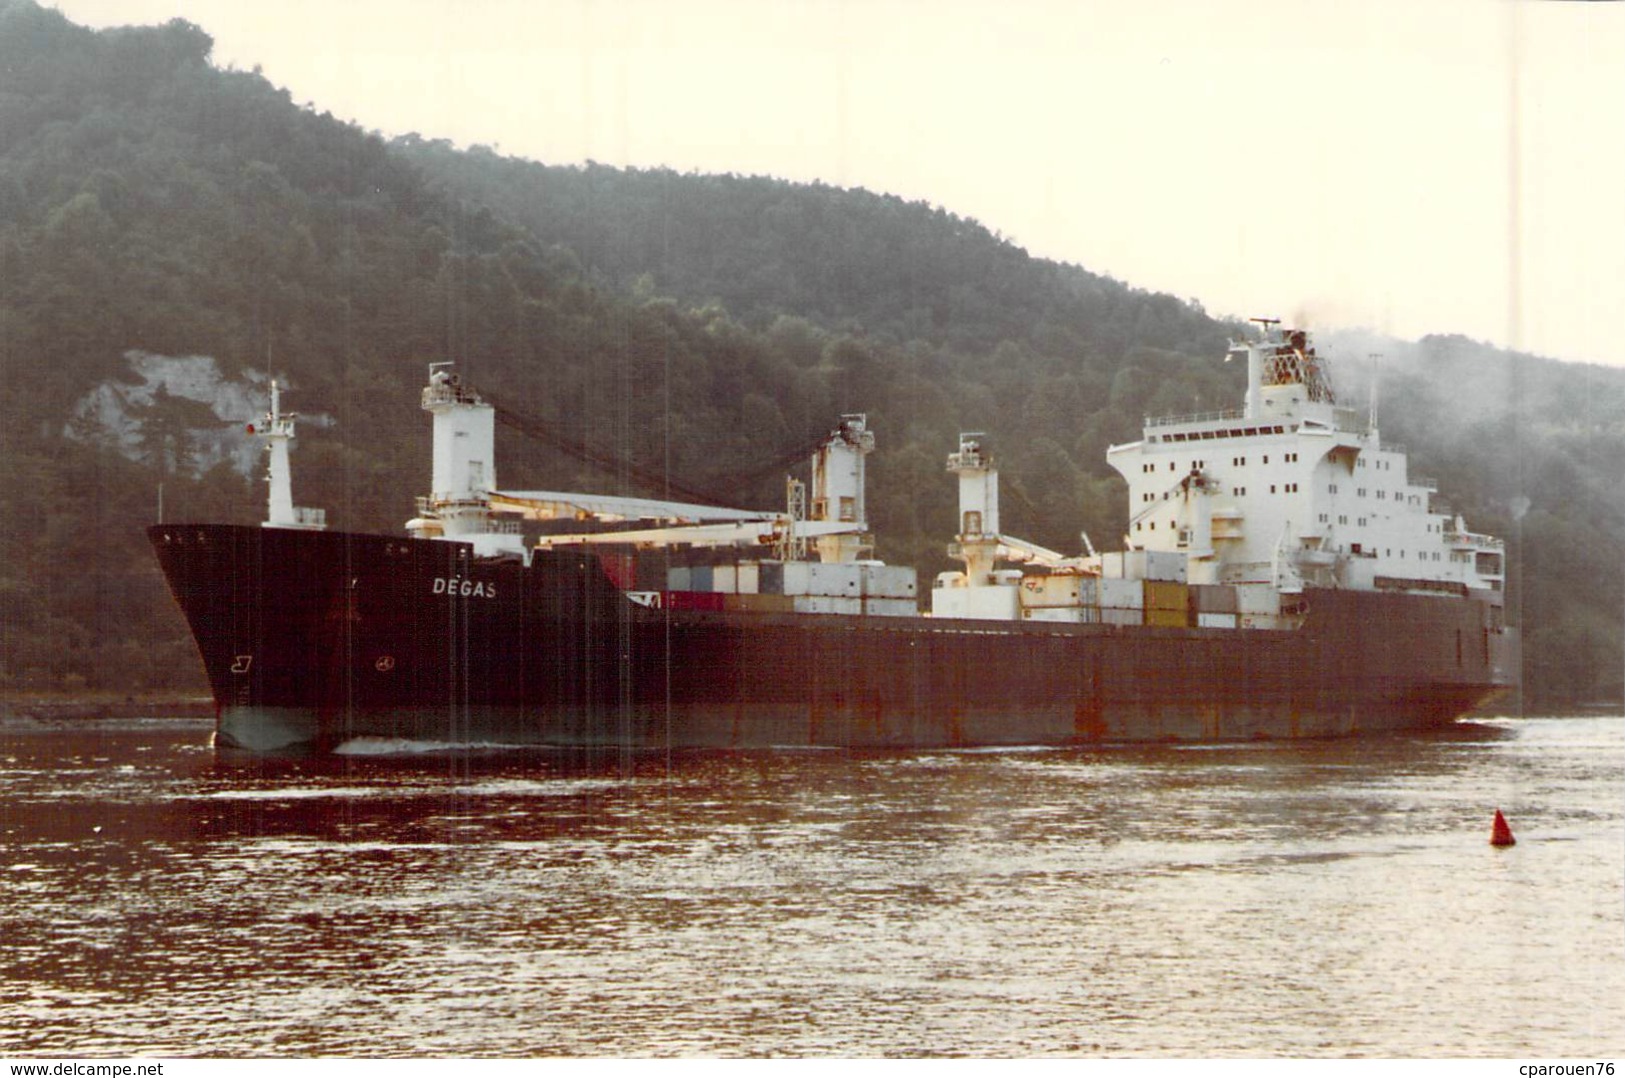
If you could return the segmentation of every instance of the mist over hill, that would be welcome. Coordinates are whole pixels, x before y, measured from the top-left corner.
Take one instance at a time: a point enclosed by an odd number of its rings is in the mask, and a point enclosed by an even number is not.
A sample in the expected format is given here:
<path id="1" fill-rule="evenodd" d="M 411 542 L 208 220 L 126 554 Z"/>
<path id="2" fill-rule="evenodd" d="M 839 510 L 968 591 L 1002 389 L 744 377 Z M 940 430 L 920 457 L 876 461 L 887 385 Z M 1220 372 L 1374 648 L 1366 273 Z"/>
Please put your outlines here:
<path id="1" fill-rule="evenodd" d="M 1009 530 L 1056 550 L 1077 551 L 1082 529 L 1102 548 L 1116 547 L 1126 513 L 1124 487 L 1104 464 L 1107 445 L 1137 439 L 1143 415 L 1236 406 L 1245 371 L 1223 361 L 1227 340 L 1244 332 L 1189 303 L 1029 255 L 979 223 L 932 206 L 868 192 L 758 178 L 533 163 L 414 136 L 388 141 L 295 103 L 258 74 L 212 67 L 208 34 L 185 22 L 92 32 L 29 0 L 0 0 L 0 426 L 0 687 L 202 688 L 201 671 L 140 530 L 156 518 L 160 486 L 167 519 L 260 521 L 264 487 L 241 469 L 242 396 L 272 376 L 291 386 L 286 405 L 326 421 L 302 426 L 294 457 L 296 497 L 342 528 L 398 531 L 428 480 L 428 422 L 416 406 L 427 363 L 451 358 L 481 391 L 616 466 L 600 471 L 546 446 L 498 434 L 506 485 L 662 495 L 633 476 L 768 507 L 783 500 L 782 473 L 761 468 L 826 431 L 842 412 L 866 411 L 880 444 L 871 461 L 871 510 L 881 558 L 938 570 L 954 524 L 955 489 L 942 465 L 960 430 L 984 430 L 1000 460 Z M 1417 472 L 1434 475 L 1473 527 L 1518 540 L 1530 699 L 1539 707 L 1620 694 L 1621 520 L 1606 491 L 1621 447 L 1625 379 L 1616 372 L 1512 354 L 1453 337 L 1375 344 L 1351 334 L 1324 338 L 1350 400 L 1367 392 L 1366 352 L 1384 352 L 1379 404 L 1384 435 L 1411 446 Z M 1516 529 L 1511 508 L 1521 493 L 1534 504 Z"/>

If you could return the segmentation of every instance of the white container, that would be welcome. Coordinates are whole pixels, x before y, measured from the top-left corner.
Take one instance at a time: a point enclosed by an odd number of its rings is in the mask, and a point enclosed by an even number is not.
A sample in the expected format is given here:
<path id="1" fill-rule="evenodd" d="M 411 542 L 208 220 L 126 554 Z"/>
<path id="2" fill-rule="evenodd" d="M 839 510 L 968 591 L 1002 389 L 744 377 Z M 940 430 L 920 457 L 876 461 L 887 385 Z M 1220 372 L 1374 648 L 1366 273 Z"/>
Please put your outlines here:
<path id="1" fill-rule="evenodd" d="M 1127 553 L 1125 557 L 1125 577 L 1164 582 L 1187 582 L 1187 558 L 1183 553 L 1168 551 L 1140 550 Z"/>
<path id="2" fill-rule="evenodd" d="M 818 595 L 802 595 L 794 597 L 793 608 L 796 613 L 817 614 L 835 614 L 857 616 L 863 614 L 863 602 L 862 598 Z"/>
<path id="3" fill-rule="evenodd" d="M 875 564 L 862 566 L 863 582 L 863 595 L 870 597 L 892 599 L 914 598 L 917 594 L 917 574 L 915 568 L 904 566 L 890 566 Z"/>
<path id="4" fill-rule="evenodd" d="M 1273 616 L 1279 614 L 1279 594 L 1274 587 L 1266 583 L 1236 584 L 1237 611 L 1243 615 L 1260 615 Z"/>
<path id="5" fill-rule="evenodd" d="M 810 571 L 813 567 L 812 563 L 796 561 L 789 561 L 782 564 L 782 595 L 805 595 L 809 593 Z"/>
<path id="6" fill-rule="evenodd" d="M 933 591 L 933 615 L 939 617 L 1013 621 L 1019 618 L 1018 587 L 978 586 L 961 588 L 940 588 Z"/>
<path id="7" fill-rule="evenodd" d="M 1143 609 L 1144 591 L 1142 581 L 1135 579 L 1102 578 L 1099 582 L 1099 606 L 1103 609 L 1123 609 L 1137 612 Z"/>
<path id="8" fill-rule="evenodd" d="M 864 566 L 848 563 L 807 563 L 809 573 L 806 594 L 823 596 L 860 597 L 863 593 L 863 580 Z"/>
<path id="9" fill-rule="evenodd" d="M 1080 594 L 1082 578 L 1074 574 L 1035 574 L 1023 577 L 1021 598 L 1024 609 L 1067 607 L 1075 608 L 1081 605 Z"/>
<path id="10" fill-rule="evenodd" d="M 1078 624 L 1083 622 L 1083 609 L 1075 607 L 1025 607 L 1022 612 L 1024 620 L 1035 622 Z"/>
<path id="11" fill-rule="evenodd" d="M 1184 583 L 1188 581 L 1188 560 L 1186 554 L 1176 551 L 1134 550 L 1123 552 L 1108 552 L 1101 555 L 1102 577 L 1112 579 L 1147 580 Z"/>
<path id="12" fill-rule="evenodd" d="M 1295 628 L 1292 619 L 1284 618 L 1276 615 L 1240 614 L 1238 618 L 1240 628 L 1247 629 L 1281 631 Z"/>

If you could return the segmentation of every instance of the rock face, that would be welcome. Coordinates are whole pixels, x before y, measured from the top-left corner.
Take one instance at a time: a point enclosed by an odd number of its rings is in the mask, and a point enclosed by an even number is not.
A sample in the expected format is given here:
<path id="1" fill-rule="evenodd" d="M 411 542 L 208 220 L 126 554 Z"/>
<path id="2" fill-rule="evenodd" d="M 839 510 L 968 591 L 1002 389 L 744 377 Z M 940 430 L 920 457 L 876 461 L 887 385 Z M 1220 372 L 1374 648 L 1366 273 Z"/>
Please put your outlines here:
<path id="1" fill-rule="evenodd" d="M 151 444 L 160 431 L 183 433 L 184 445 L 175 448 L 177 469 L 197 475 L 226 460 L 242 475 L 251 475 L 260 456 L 260 444 L 247 433 L 247 426 L 258 421 L 265 411 L 270 375 L 248 368 L 236 379 L 225 378 L 213 356 L 166 356 L 133 349 L 124 354 L 134 380 L 103 382 L 79 400 L 64 431 L 65 436 L 83 441 L 102 441 L 130 459 L 142 459 L 157 448 Z M 303 423 L 330 427 L 332 419 L 324 415 L 304 415 Z M 280 374 L 276 378 L 286 389 L 290 381 Z"/>

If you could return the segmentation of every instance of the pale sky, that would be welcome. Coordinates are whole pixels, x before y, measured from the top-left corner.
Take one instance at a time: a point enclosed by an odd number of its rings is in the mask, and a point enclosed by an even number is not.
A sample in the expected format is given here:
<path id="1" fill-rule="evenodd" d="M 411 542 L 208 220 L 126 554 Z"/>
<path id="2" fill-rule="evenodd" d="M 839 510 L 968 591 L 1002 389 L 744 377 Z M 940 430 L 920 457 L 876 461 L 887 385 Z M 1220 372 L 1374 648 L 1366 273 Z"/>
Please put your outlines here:
<path id="1" fill-rule="evenodd" d="M 610 3 L 591 0 L 56 0 L 71 20 L 93 26 L 189 19 L 214 36 L 216 63 L 261 71 L 298 101 L 388 135 L 413 132 L 559 165 L 584 162 L 773 176 L 888 192 L 974 218 L 1040 256 L 1078 264 L 1134 286 L 1198 300 L 1214 315 L 1281 317 L 1321 328 L 1361 325 L 1403 337 L 1453 332 L 1554 357 L 1625 365 L 1625 3 L 1539 0 L 1122 0 L 1112 3 L 999 0 L 676 0 Z"/>

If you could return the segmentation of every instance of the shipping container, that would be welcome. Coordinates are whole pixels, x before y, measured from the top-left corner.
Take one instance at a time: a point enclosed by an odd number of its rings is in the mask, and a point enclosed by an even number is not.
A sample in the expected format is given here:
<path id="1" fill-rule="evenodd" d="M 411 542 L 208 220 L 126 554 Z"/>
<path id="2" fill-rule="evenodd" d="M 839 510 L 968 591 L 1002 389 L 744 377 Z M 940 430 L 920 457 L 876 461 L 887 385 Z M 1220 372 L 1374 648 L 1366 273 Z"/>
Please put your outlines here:
<path id="1" fill-rule="evenodd" d="M 1144 580 L 1185 583 L 1187 579 L 1187 557 L 1182 553 L 1170 551 L 1143 550 L 1132 552 L 1134 568 L 1130 573 Z"/>
<path id="2" fill-rule="evenodd" d="M 1192 610 L 1197 613 L 1234 614 L 1238 612 L 1236 589 L 1228 585 L 1192 585 L 1190 591 Z"/>
<path id="3" fill-rule="evenodd" d="M 1187 579 L 1187 555 L 1176 551 L 1133 550 L 1122 552 L 1107 552 L 1101 555 L 1102 576 L 1110 579 L 1133 580 L 1152 580 L 1184 583 Z"/>
<path id="4" fill-rule="evenodd" d="M 801 595 L 808 593 L 809 572 L 812 563 L 797 561 L 785 562 L 766 561 L 759 563 L 758 580 L 758 592 L 764 594 Z"/>
<path id="5" fill-rule="evenodd" d="M 1198 612 L 1197 617 L 1197 626 L 1202 628 L 1236 629 L 1237 625 L 1238 614 L 1232 613 Z"/>
<path id="6" fill-rule="evenodd" d="M 724 596 L 724 606 L 725 610 L 753 613 L 786 613 L 794 611 L 793 598 L 781 595 L 745 593 Z"/>
<path id="7" fill-rule="evenodd" d="M 776 561 L 763 561 L 758 564 L 758 591 L 763 594 L 784 594 L 783 577 L 783 563 Z"/>
<path id="8" fill-rule="evenodd" d="M 863 566 L 847 563 L 807 563 L 808 581 L 805 593 L 809 595 L 858 598 L 862 595 Z"/>
<path id="9" fill-rule="evenodd" d="M 863 565 L 863 595 L 871 597 L 889 599 L 904 599 L 917 597 L 917 573 L 913 567 L 877 565 Z"/>
<path id="10" fill-rule="evenodd" d="M 855 597 L 812 595 L 798 595 L 792 597 L 793 609 L 796 613 L 819 614 L 861 615 L 863 611 L 863 599 Z"/>
<path id="11" fill-rule="evenodd" d="M 1076 607 L 1080 605 L 1080 583 L 1083 578 L 1075 574 L 1037 574 L 1023 577 L 1021 602 L 1025 608 Z"/>
<path id="12" fill-rule="evenodd" d="M 971 587 L 967 588 L 938 588 L 933 591 L 933 614 L 939 617 L 1002 620 L 1016 620 L 1019 616 L 1019 589 L 1015 587 Z"/>
<path id="13" fill-rule="evenodd" d="M 1143 625 L 1143 616 L 1141 610 L 1107 607 L 1103 606 L 1099 611 L 1101 623 L 1111 625 Z"/>
<path id="14" fill-rule="evenodd" d="M 1237 612 L 1244 615 L 1276 615 L 1279 611 L 1279 593 L 1268 583 L 1250 583 L 1235 586 L 1237 602 Z"/>
<path id="15" fill-rule="evenodd" d="M 1079 623 L 1084 621 L 1084 610 L 1079 607 L 1058 607 L 1025 607 L 1021 613 L 1025 620 L 1036 622 Z"/>
<path id="16" fill-rule="evenodd" d="M 1176 609 L 1149 608 L 1144 611 L 1144 624 L 1152 626 L 1181 628 L 1188 626 L 1188 613 L 1184 608 Z"/>
<path id="17" fill-rule="evenodd" d="M 1185 584 L 1167 581 L 1148 580 L 1143 581 L 1144 593 L 1144 608 L 1148 611 L 1153 610 L 1171 612 L 1177 611 L 1182 617 L 1189 611 L 1189 588 Z"/>
<path id="18" fill-rule="evenodd" d="M 919 615 L 918 603 L 913 599 L 877 598 L 868 598 L 863 601 L 865 612 L 871 616 L 890 617 L 912 617 Z"/>
<path id="19" fill-rule="evenodd" d="M 1111 608 L 1139 610 L 1143 608 L 1144 598 L 1143 585 L 1142 581 L 1102 578 L 1099 582 L 1099 605 L 1102 609 Z"/>
<path id="20" fill-rule="evenodd" d="M 1294 619 L 1286 618 L 1276 615 L 1250 614 L 1243 613 L 1238 616 L 1239 626 L 1244 629 L 1279 630 L 1288 630 L 1296 627 Z"/>

